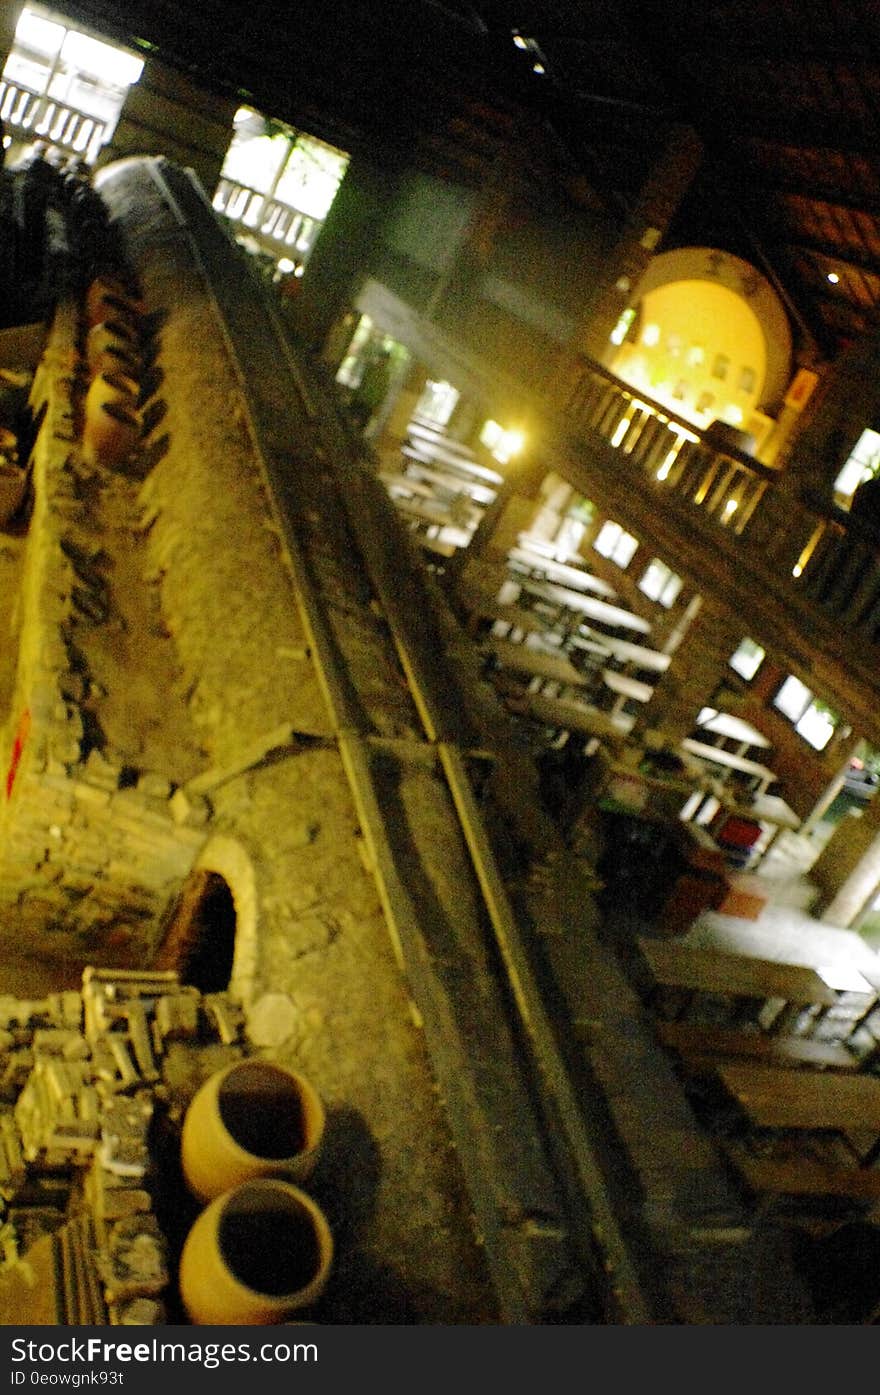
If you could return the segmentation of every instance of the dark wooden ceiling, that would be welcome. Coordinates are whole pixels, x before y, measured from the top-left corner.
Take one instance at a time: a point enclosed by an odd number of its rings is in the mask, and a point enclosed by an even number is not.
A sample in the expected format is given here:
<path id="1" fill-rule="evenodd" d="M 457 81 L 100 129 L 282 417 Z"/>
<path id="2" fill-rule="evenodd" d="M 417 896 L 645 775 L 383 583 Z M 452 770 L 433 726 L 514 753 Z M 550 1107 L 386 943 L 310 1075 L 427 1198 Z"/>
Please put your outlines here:
<path id="1" fill-rule="evenodd" d="M 300 3 L 151 0 L 73 0 L 63 11 L 121 39 L 147 39 L 166 59 L 212 89 L 238 94 L 263 110 L 350 149 L 374 149 L 388 159 L 414 159 L 451 178 L 481 179 L 499 152 L 515 143 L 575 198 L 597 200 L 619 213 L 630 205 L 672 121 L 696 128 L 706 149 L 701 171 L 670 232 L 668 246 L 707 241 L 750 259 L 770 277 L 788 305 L 802 357 L 829 357 L 877 323 L 880 300 L 880 0 L 534 0 L 304 0 Z"/>

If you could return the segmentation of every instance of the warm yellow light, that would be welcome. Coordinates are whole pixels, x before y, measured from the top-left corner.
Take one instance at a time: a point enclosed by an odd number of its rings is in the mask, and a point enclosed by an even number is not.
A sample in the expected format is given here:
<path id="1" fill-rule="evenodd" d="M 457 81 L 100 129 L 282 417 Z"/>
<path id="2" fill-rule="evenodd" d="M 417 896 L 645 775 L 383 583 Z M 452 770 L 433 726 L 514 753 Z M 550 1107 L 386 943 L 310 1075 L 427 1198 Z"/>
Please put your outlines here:
<path id="1" fill-rule="evenodd" d="M 671 448 L 656 475 L 657 480 L 662 481 L 667 478 L 677 457 L 678 451 L 678 446 Z"/>
<path id="2" fill-rule="evenodd" d="M 278 270 L 285 274 L 295 271 L 295 262 L 288 258 L 283 257 L 278 260 L 277 264 Z"/>
<path id="3" fill-rule="evenodd" d="M 652 347 L 658 344 L 660 339 L 660 327 L 655 323 L 648 323 L 645 327 L 642 337 L 643 342 L 647 347 Z"/>
<path id="4" fill-rule="evenodd" d="M 795 578 L 799 577 L 808 563 L 826 529 L 826 524 L 821 521 L 816 527 L 807 543 L 803 549 L 792 572 Z"/>
<path id="5" fill-rule="evenodd" d="M 610 445 L 615 448 L 619 447 L 625 436 L 631 424 L 632 417 L 627 413 L 620 421 L 611 439 Z"/>
<path id="6" fill-rule="evenodd" d="M 513 41 L 516 47 L 522 50 L 527 50 L 528 45 L 525 39 L 520 34 L 516 33 L 513 36 Z"/>
<path id="7" fill-rule="evenodd" d="M 514 456 L 521 452 L 525 444 L 525 434 L 519 430 L 513 429 L 503 431 L 493 453 L 500 463 L 505 464 Z"/>
<path id="8" fill-rule="evenodd" d="M 622 344 L 629 328 L 635 318 L 636 312 L 636 307 L 627 307 L 621 314 L 616 324 L 609 337 L 611 342 L 617 346 Z"/>
<path id="9" fill-rule="evenodd" d="M 724 508 L 724 514 L 729 517 L 731 515 L 738 509 L 738 500 L 731 498 L 726 501 Z"/>
<path id="10" fill-rule="evenodd" d="M 546 71 L 543 64 L 539 62 L 535 62 L 533 65 L 533 70 L 536 74 L 543 75 Z"/>
<path id="11" fill-rule="evenodd" d="M 831 284 L 835 285 L 839 283 L 840 277 L 838 273 L 833 271 L 828 273 L 827 279 Z"/>

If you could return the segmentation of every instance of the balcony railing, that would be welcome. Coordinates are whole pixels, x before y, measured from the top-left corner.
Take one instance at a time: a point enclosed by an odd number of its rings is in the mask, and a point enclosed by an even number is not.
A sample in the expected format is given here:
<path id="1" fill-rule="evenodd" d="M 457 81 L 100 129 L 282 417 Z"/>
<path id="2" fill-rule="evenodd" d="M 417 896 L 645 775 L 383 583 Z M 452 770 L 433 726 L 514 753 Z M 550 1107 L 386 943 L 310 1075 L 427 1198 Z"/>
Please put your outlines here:
<path id="1" fill-rule="evenodd" d="M 837 664 L 845 663 L 848 676 L 857 680 L 861 669 L 865 703 L 876 686 L 878 654 L 867 647 L 880 644 L 880 546 L 831 502 L 810 498 L 806 491 L 791 487 L 784 475 L 732 449 L 720 449 L 708 436 L 660 404 L 647 399 L 592 361 L 580 356 L 572 366 L 562 407 L 570 441 L 586 445 L 597 436 L 616 453 L 623 475 L 631 471 L 650 483 L 650 490 L 638 490 L 640 497 L 667 496 L 673 507 L 707 526 L 690 532 L 692 543 L 701 536 L 708 572 L 714 554 L 732 560 L 737 577 L 747 580 L 752 596 L 770 595 Z"/>
<path id="2" fill-rule="evenodd" d="M 249 187 L 225 178 L 221 178 L 213 198 L 213 208 L 231 221 L 251 230 L 269 243 L 274 243 L 295 253 L 302 261 L 310 252 L 320 230 L 320 223 L 279 200 L 267 196 Z"/>
<path id="3" fill-rule="evenodd" d="M 106 136 L 106 123 L 100 119 L 82 112 L 67 104 L 4 78 L 0 78 L 0 116 L 8 134 L 16 138 L 43 139 L 72 155 L 80 155 L 90 164 L 94 162 Z"/>

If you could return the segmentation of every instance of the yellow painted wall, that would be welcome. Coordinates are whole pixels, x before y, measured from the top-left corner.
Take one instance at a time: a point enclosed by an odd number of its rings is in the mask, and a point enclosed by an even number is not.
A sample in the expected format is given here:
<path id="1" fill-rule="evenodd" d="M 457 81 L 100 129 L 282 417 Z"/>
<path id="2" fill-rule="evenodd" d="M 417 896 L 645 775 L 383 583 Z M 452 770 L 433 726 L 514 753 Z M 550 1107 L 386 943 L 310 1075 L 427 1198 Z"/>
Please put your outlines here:
<path id="1" fill-rule="evenodd" d="M 762 397 L 767 365 L 766 345 L 760 322 L 748 303 L 728 287 L 705 280 L 694 279 L 668 283 L 648 291 L 641 301 L 636 343 L 624 342 L 611 366 L 615 374 L 703 429 L 716 417 L 744 430 Z M 719 355 L 727 360 L 726 377 L 717 377 Z M 752 370 L 751 385 L 744 383 L 743 370 Z"/>

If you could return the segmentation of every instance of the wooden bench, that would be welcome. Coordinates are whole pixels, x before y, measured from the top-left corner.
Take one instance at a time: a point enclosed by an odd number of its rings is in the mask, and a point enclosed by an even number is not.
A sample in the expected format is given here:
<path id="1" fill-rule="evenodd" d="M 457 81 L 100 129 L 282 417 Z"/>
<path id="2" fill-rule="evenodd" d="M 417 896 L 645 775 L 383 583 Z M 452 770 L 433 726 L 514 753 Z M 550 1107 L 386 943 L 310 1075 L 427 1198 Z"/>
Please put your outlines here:
<path id="1" fill-rule="evenodd" d="M 658 1038 L 662 1044 L 674 1050 L 688 1062 L 698 1067 L 713 1067 L 717 1064 L 716 1057 L 742 1057 L 785 1068 L 811 1067 L 831 1070 L 856 1071 L 860 1069 L 860 1060 L 842 1045 L 803 1038 L 765 1035 L 759 1033 L 673 1021 L 655 1023 Z"/>
<path id="2" fill-rule="evenodd" d="M 776 1159 L 753 1156 L 740 1149 L 726 1148 L 725 1152 L 750 1189 L 757 1194 L 772 1194 L 799 1197 L 840 1197 L 852 1200 L 871 1203 L 880 1200 L 880 1171 L 866 1168 L 829 1165 L 804 1159 Z"/>
<path id="3" fill-rule="evenodd" d="M 638 944 L 657 987 L 686 995 L 709 994 L 717 997 L 740 998 L 760 1003 L 772 1000 L 788 1005 L 773 1018 L 774 1030 L 799 1009 L 808 1007 L 833 1008 L 838 1000 L 838 994 L 828 986 L 814 970 L 802 965 L 792 965 L 639 936 Z"/>
<path id="4" fill-rule="evenodd" d="M 778 1067 L 742 1061 L 718 1063 L 717 1074 L 727 1091 L 738 1103 L 753 1124 L 762 1128 L 792 1129 L 873 1130 L 875 1138 L 880 1131 L 880 1080 L 867 1074 L 847 1075 L 839 1073 L 792 1071 Z"/>

